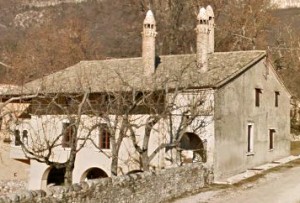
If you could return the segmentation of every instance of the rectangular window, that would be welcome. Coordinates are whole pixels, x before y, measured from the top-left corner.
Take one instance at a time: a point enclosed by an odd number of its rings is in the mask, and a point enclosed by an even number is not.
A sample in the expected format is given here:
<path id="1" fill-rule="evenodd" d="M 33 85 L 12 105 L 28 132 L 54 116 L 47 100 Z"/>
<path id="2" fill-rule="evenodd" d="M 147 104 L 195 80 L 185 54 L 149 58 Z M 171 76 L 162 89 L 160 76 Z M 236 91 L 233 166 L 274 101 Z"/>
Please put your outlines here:
<path id="1" fill-rule="evenodd" d="M 74 124 L 68 123 L 63 123 L 62 141 L 62 147 L 66 148 L 70 148 L 71 147 L 71 143 L 74 138 L 73 136 L 75 136 L 76 130 Z"/>
<path id="2" fill-rule="evenodd" d="M 19 130 L 14 130 L 15 142 L 15 146 L 20 146 L 21 145 L 21 141 L 20 132 Z"/>
<path id="3" fill-rule="evenodd" d="M 248 124 L 247 129 L 247 153 L 249 153 L 253 152 L 253 124 Z"/>
<path id="4" fill-rule="evenodd" d="M 262 92 L 263 91 L 259 88 L 255 88 L 255 106 L 258 107 L 260 106 L 260 95 Z"/>
<path id="5" fill-rule="evenodd" d="M 274 130 L 276 129 L 270 129 L 269 132 L 269 149 L 272 150 L 274 149 L 274 136 L 276 131 Z"/>
<path id="6" fill-rule="evenodd" d="M 279 103 L 279 98 L 280 92 L 276 91 L 275 92 L 275 107 L 278 107 Z"/>
<path id="7" fill-rule="evenodd" d="M 100 126 L 99 133 L 99 148 L 102 149 L 110 149 L 110 135 L 108 127 L 106 124 L 104 124 Z"/>
<path id="8" fill-rule="evenodd" d="M 27 130 L 23 130 L 22 139 L 22 141 L 24 145 L 28 145 L 28 131 Z"/>

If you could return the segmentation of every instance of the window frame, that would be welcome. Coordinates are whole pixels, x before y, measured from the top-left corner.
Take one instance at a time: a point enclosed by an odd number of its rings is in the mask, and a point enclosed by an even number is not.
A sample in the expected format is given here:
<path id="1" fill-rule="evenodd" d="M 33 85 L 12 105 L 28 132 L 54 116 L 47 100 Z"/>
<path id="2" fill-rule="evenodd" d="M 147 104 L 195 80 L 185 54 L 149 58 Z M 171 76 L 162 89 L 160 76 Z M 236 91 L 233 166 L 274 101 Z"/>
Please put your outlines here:
<path id="1" fill-rule="evenodd" d="M 73 139 L 73 135 L 74 137 L 76 133 L 76 126 L 75 128 L 74 123 L 68 122 L 63 122 L 62 133 L 62 140 L 61 144 L 63 148 L 71 148 L 71 143 Z"/>
<path id="2" fill-rule="evenodd" d="M 254 153 L 254 123 L 249 123 L 251 122 L 247 123 L 247 155 L 253 155 Z"/>
<path id="3" fill-rule="evenodd" d="M 15 139 L 14 142 L 14 146 L 21 146 L 22 143 L 21 138 L 21 134 L 19 133 L 21 133 L 19 129 L 15 129 L 14 131 L 14 135 Z"/>
<path id="4" fill-rule="evenodd" d="M 28 130 L 26 129 L 25 128 L 22 132 L 22 141 L 24 145 L 28 145 Z"/>
<path id="5" fill-rule="evenodd" d="M 103 150 L 101 149 L 107 150 L 111 149 L 110 143 L 110 139 L 111 135 L 108 128 L 107 124 L 102 124 L 99 126 L 98 139 L 98 145 L 99 149 L 100 149 Z"/>
<path id="6" fill-rule="evenodd" d="M 261 99 L 262 89 L 260 88 L 255 88 L 255 105 L 256 107 L 260 107 L 261 103 Z"/>
<path id="7" fill-rule="evenodd" d="M 275 146 L 275 141 L 274 143 L 275 139 L 276 130 L 274 129 L 269 129 L 269 136 L 268 134 L 269 142 L 269 150 L 271 151 L 275 149 L 274 144 Z"/>

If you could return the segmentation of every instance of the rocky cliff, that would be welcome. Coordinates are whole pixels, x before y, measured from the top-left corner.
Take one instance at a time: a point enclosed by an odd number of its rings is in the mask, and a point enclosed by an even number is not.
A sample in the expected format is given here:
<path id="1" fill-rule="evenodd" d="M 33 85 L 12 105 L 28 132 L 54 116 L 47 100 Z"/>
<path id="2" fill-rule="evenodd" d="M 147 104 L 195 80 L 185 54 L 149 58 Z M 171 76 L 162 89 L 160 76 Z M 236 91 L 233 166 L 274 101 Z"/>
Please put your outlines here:
<path id="1" fill-rule="evenodd" d="M 300 0 L 272 0 L 272 2 L 278 6 L 280 8 L 300 8 Z"/>

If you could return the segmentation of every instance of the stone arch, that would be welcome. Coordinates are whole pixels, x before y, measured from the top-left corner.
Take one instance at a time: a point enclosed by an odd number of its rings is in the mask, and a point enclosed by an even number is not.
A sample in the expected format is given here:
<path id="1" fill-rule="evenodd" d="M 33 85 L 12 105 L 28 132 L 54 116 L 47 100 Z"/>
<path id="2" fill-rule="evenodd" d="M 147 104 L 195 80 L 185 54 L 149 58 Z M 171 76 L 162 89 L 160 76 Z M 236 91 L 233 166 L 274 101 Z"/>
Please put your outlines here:
<path id="1" fill-rule="evenodd" d="M 42 189 L 46 189 L 49 184 L 59 185 L 63 185 L 64 183 L 65 168 L 57 169 L 54 167 L 48 167 L 45 171 L 42 177 L 41 187 Z"/>
<path id="2" fill-rule="evenodd" d="M 95 179 L 104 178 L 108 177 L 107 173 L 103 170 L 97 167 L 94 167 L 87 169 L 82 175 L 80 179 L 81 182 L 87 180 Z"/>
<path id="3" fill-rule="evenodd" d="M 202 140 L 197 134 L 189 132 L 186 132 L 182 137 L 179 144 L 179 147 L 182 152 L 182 154 L 189 154 L 191 157 L 189 161 L 186 162 L 206 162 L 207 160 L 206 150 L 204 144 Z"/>
<path id="4" fill-rule="evenodd" d="M 134 174 L 139 173 L 143 173 L 145 171 L 139 170 L 131 170 L 133 171 L 129 171 L 126 175 Z"/>

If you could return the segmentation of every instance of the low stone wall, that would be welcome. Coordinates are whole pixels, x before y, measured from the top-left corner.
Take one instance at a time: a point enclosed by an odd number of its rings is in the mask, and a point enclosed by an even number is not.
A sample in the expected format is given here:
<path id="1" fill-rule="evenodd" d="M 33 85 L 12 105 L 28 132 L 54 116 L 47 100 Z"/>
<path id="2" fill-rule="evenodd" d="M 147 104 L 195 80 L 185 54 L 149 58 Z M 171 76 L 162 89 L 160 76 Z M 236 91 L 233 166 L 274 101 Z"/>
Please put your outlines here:
<path id="1" fill-rule="evenodd" d="M 180 167 L 167 169 L 154 173 L 148 172 L 116 177 L 101 179 L 85 182 L 78 184 L 74 184 L 70 187 L 49 187 L 47 191 L 29 191 L 22 193 L 8 196 L 0 198 L 0 202 L 41 202 L 45 203 L 62 202 L 68 202 L 77 203 L 81 202 L 94 203 L 128 203 L 126 202 L 135 203 L 153 203 L 164 202 L 189 193 L 197 192 L 212 180 L 212 176 L 207 168 L 203 164 L 191 164 Z"/>
<path id="2" fill-rule="evenodd" d="M 27 185 L 26 181 L 18 180 L 0 180 L 0 196 L 9 194 L 19 192 L 25 191 L 26 189 L 26 185 Z"/>

